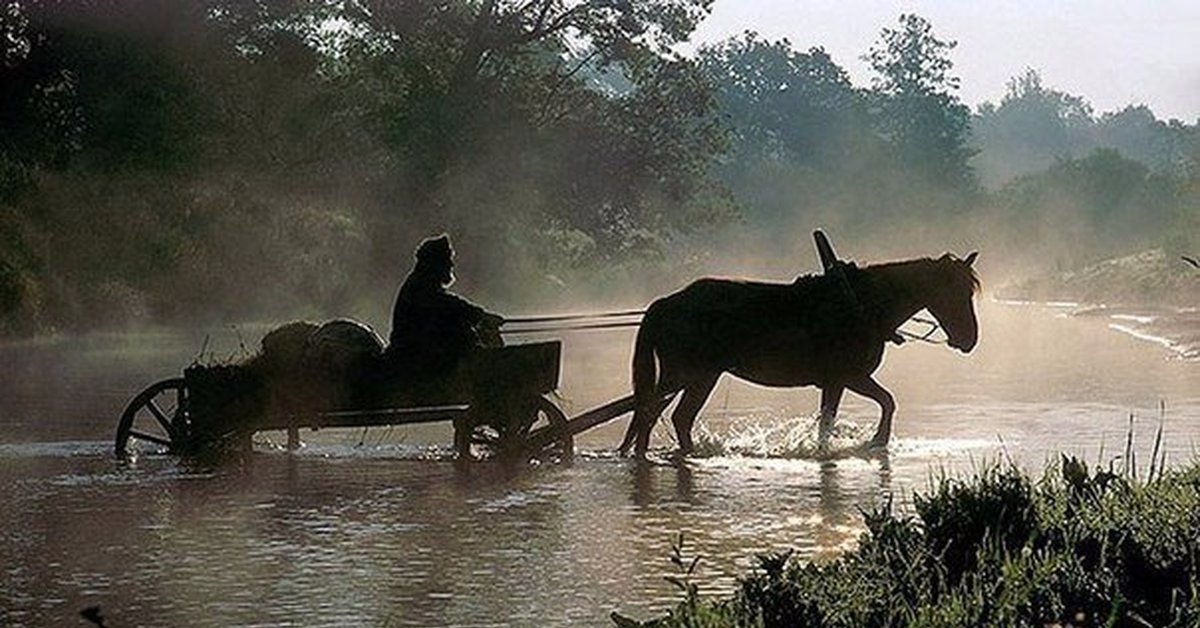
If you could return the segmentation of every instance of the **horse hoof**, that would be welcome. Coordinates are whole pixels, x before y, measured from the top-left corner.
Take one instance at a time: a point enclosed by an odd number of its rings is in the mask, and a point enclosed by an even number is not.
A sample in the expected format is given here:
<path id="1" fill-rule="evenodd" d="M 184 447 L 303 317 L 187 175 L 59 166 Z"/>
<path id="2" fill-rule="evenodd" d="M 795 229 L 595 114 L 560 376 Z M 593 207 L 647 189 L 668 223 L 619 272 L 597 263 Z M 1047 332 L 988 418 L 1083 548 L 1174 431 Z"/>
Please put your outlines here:
<path id="1" fill-rule="evenodd" d="M 883 450 L 887 448 L 888 442 L 888 438 L 883 438 L 875 437 L 866 443 L 865 448 L 869 450 Z"/>

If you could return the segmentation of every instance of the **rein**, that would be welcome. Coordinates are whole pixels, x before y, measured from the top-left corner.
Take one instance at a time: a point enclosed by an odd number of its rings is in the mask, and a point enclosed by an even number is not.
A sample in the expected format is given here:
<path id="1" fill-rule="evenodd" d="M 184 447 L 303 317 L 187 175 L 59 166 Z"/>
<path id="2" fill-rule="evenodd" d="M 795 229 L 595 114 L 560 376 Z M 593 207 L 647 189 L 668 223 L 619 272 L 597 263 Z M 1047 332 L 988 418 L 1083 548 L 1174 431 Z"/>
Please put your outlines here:
<path id="1" fill-rule="evenodd" d="M 575 314 L 521 317 L 506 319 L 502 322 L 501 334 L 509 335 L 609 329 L 636 327 L 640 325 L 644 310 L 626 310 L 621 311 Z M 629 319 L 627 320 L 605 320 L 607 319 Z"/>
<path id="2" fill-rule="evenodd" d="M 501 322 L 500 333 L 506 335 L 628 328 L 639 326 L 646 310 L 625 310 L 608 312 L 520 317 L 508 319 Z M 844 295 L 851 304 L 861 322 L 866 323 L 867 305 L 860 301 L 849 281 L 846 269 L 853 266 L 838 259 L 828 239 L 819 228 L 813 234 L 817 250 L 825 275 L 834 277 Z M 942 328 L 938 322 L 928 318 L 914 316 L 907 319 L 928 327 L 922 334 L 897 328 L 893 334 L 900 338 L 933 344 L 946 344 L 949 339 L 934 339 L 933 334 Z"/>
<path id="3" fill-rule="evenodd" d="M 531 328 L 513 329 L 501 329 L 499 333 L 508 335 L 542 333 L 561 332 L 625 328 L 638 327 L 641 321 L 625 321 L 623 322 L 601 323 L 589 323 Z"/>
<path id="4" fill-rule="evenodd" d="M 576 314 L 521 317 L 506 319 L 502 322 L 501 334 L 512 335 L 630 328 L 639 326 L 644 310 L 619 311 Z M 902 329 L 895 330 L 905 339 L 933 344 L 945 344 L 947 340 L 932 338 L 941 327 L 934 319 L 916 316 L 908 320 L 928 327 L 923 333 L 913 332 Z M 609 321 L 605 319 L 630 319 L 624 320 Z M 510 324 L 516 328 L 509 328 Z"/>
<path id="5" fill-rule="evenodd" d="M 622 311 L 580 314 L 522 317 L 505 319 L 504 324 L 530 324 L 541 323 L 574 321 L 609 318 L 619 318 L 645 315 L 645 310 L 628 310 Z"/>
<path id="6" fill-rule="evenodd" d="M 918 316 L 914 316 L 907 320 L 920 324 L 926 325 L 929 328 L 923 333 L 916 333 L 901 329 L 897 329 L 895 332 L 906 340 L 918 341 L 936 345 L 943 345 L 949 342 L 945 339 L 936 339 L 932 337 L 942 326 L 934 320 Z"/>

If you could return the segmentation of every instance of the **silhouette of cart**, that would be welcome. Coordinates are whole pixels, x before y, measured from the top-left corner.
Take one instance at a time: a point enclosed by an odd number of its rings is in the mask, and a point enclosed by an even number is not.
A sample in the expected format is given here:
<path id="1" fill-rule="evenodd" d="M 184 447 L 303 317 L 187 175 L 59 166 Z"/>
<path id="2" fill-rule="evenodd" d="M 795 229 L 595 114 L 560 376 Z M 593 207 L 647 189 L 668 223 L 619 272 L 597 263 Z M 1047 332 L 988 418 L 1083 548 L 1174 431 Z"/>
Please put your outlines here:
<path id="1" fill-rule="evenodd" d="M 447 422 L 453 424 L 456 450 L 465 459 L 475 443 L 504 458 L 534 457 L 549 453 L 570 456 L 572 449 L 572 433 L 561 428 L 568 420 L 552 396 L 559 382 L 561 341 L 515 345 L 481 351 L 459 368 L 435 382 L 400 382 L 379 359 L 373 374 L 358 368 L 334 376 L 357 375 L 334 383 L 321 380 L 328 372 L 299 371 L 286 374 L 258 364 L 219 366 L 190 366 L 181 376 L 154 383 L 133 398 L 122 413 L 116 434 L 115 453 L 121 458 L 147 448 L 173 454 L 192 455 L 229 447 L 247 447 L 254 432 L 287 430 L 290 447 L 297 446 L 299 429 L 356 428 Z"/>
<path id="2" fill-rule="evenodd" d="M 232 449 L 247 449 L 255 432 L 278 430 L 287 431 L 289 448 L 298 446 L 300 429 L 353 428 L 441 423 L 453 424 L 455 449 L 460 460 L 472 459 L 472 445 L 481 446 L 496 457 L 507 461 L 549 457 L 564 459 L 572 457 L 574 435 L 617 418 L 634 408 L 630 395 L 568 419 L 553 395 L 560 381 L 561 341 L 549 341 L 482 350 L 442 383 L 417 382 L 389 373 L 378 361 L 340 374 L 301 372 L 284 373 L 261 364 L 187 367 L 182 376 L 156 382 L 133 397 L 122 414 L 116 431 L 115 454 L 124 459 L 145 451 L 190 456 Z M 350 385 L 330 385 L 329 379 L 344 379 Z"/>

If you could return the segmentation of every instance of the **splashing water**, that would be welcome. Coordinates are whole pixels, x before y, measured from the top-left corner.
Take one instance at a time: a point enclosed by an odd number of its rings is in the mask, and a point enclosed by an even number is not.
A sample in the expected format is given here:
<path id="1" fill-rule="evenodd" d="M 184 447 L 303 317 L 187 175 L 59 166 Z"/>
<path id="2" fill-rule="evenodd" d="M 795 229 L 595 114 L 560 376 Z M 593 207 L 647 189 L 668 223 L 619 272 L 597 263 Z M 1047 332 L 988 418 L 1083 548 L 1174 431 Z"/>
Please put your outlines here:
<path id="1" fill-rule="evenodd" d="M 871 434 L 867 428 L 848 422 L 836 422 L 830 432 L 828 441 L 823 448 L 819 440 L 819 412 L 808 416 L 786 417 L 755 415 L 735 419 L 726 434 L 722 436 L 701 428 L 696 438 L 694 457 L 703 458 L 736 456 L 762 458 L 805 459 L 825 459 L 844 456 L 860 450 Z"/>

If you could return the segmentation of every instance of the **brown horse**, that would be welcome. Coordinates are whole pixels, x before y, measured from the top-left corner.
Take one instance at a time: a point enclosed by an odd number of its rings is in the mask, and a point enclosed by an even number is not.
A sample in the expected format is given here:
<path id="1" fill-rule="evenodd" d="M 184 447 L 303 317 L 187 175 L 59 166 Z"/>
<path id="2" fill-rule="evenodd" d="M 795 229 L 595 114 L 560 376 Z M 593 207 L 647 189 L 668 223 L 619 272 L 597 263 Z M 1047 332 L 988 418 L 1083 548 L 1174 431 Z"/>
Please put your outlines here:
<path id="1" fill-rule="evenodd" d="M 822 441 L 827 437 L 845 388 L 874 400 L 881 408 L 881 419 L 869 447 L 884 447 L 889 440 L 895 405 L 892 395 L 873 379 L 887 341 L 897 339 L 897 328 L 921 309 L 927 309 L 944 329 L 950 346 L 967 353 L 977 344 L 978 330 L 972 299 L 980 284 L 972 268 L 977 252 L 961 260 L 950 254 L 934 259 L 926 258 L 857 268 L 850 263 L 822 276 L 802 276 L 789 285 L 702 278 L 678 292 L 656 300 L 647 310 L 637 336 L 632 367 L 636 411 L 619 450 L 623 455 L 632 444 L 638 457 L 645 456 L 654 422 L 680 390 L 684 393 L 672 417 L 682 455 L 693 451 L 692 429 L 696 416 L 724 371 L 758 384 L 776 387 L 818 386 L 822 391 L 820 430 Z"/>

